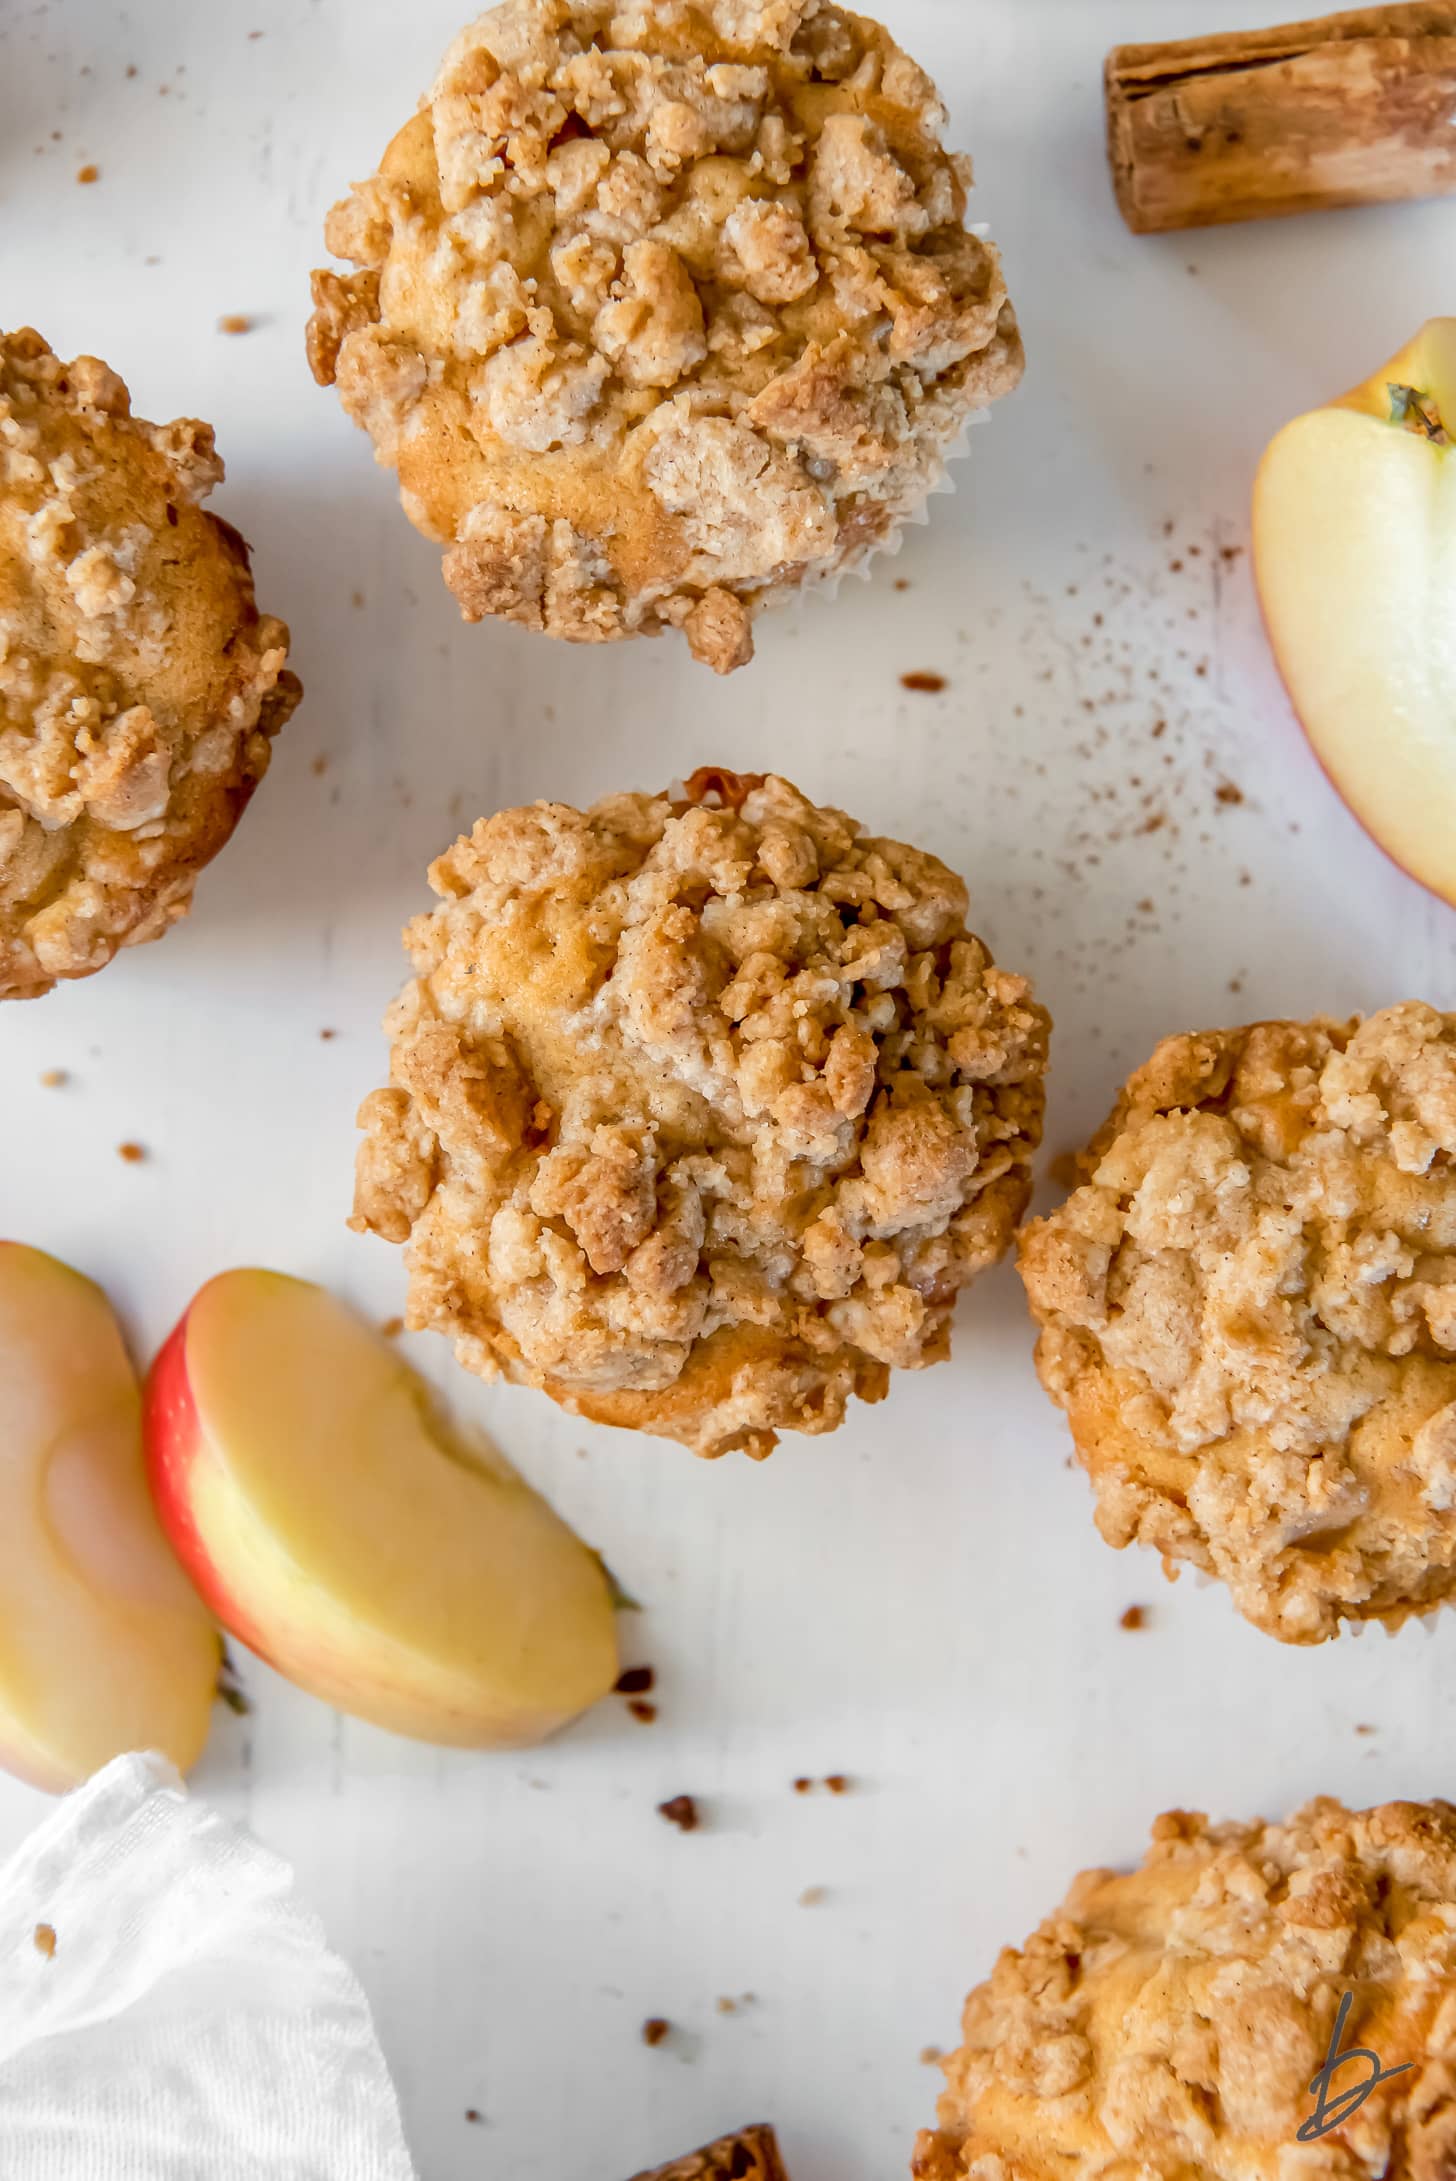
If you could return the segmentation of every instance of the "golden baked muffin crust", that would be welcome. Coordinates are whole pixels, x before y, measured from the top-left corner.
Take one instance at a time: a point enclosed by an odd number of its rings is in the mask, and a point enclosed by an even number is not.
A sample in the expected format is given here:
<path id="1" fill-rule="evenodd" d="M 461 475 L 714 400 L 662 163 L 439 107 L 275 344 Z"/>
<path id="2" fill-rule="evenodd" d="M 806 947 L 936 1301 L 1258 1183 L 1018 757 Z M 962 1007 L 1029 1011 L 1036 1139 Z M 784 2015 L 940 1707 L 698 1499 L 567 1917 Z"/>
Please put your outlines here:
<path id="1" fill-rule="evenodd" d="M 392 1085 L 364 1102 L 354 1226 L 409 1245 L 409 1324 L 448 1333 L 467 1368 L 540 1386 L 578 1414 L 679 1439 L 703 1455 L 770 1452 L 781 1428 L 817 1434 L 841 1423 L 849 1395 L 880 1399 L 892 1370 L 943 1360 L 956 1293 L 1005 1252 L 1028 1198 L 1030 1163 L 1040 1135 L 1048 1022 L 1023 979 L 1002 972 L 966 926 L 967 890 L 934 856 L 876 837 L 777 778 L 701 772 L 680 797 L 619 794 L 584 812 L 545 802 L 485 819 L 430 871 L 441 904 L 405 932 L 416 973 L 389 1016 Z"/>
<path id="2" fill-rule="evenodd" d="M 964 227 L 970 164 L 941 148 L 946 115 L 929 80 L 876 23 L 820 0 L 507 0 L 459 36 L 421 112 L 396 136 L 379 171 L 329 214 L 327 246 L 359 270 L 315 273 L 309 359 L 397 474 L 410 520 L 445 547 L 444 575 L 468 620 L 494 614 L 576 641 L 606 641 L 681 625 L 696 655 L 723 673 L 752 657 L 751 614 L 763 602 L 860 561 L 921 505 L 964 422 L 1019 379 L 1022 349 L 995 250 Z"/>
<path id="3" fill-rule="evenodd" d="M 1274 1023 L 1168 1039 L 1127 1085 L 1114 1113 L 1081 1161 L 1086 1185 L 1023 1236 L 1020 1271 L 1041 1332 L 1036 1359 L 1044 1386 L 1065 1410 L 1096 1493 L 1098 1527 L 1118 1547 L 1136 1540 L 1220 1576 L 1252 1623 L 1287 1642 L 1314 1643 L 1335 1634 L 1342 1619 L 1398 1623 L 1456 1589 L 1456 1017 L 1410 1002 L 1357 1022 Z"/>
<path id="4" fill-rule="evenodd" d="M 289 636 L 283 622 L 257 615 L 245 542 L 198 505 L 223 474 L 209 427 L 189 419 L 158 427 L 131 417 L 125 384 L 94 357 L 63 364 L 33 330 L 0 337 L 0 998 L 31 997 L 104 966 L 120 947 L 156 938 L 188 909 L 197 873 L 225 842 L 268 764 L 269 741 L 298 701 L 298 681 L 284 670 Z"/>
<path id="5" fill-rule="evenodd" d="M 962 2048 L 948 2060 L 936 2131 L 921 2134 L 911 2167 L 917 2181 L 1373 2181 L 1442 2181 L 1456 2170 L 1456 1810 L 1446 1803 L 1394 1803 L 1356 1814 L 1327 1797 L 1310 1803 L 1285 1824 L 1209 1824 L 1202 1816 L 1174 1813 L 1157 1820 L 1144 1866 L 1129 1876 L 1090 1870 L 1020 1951 L 1008 1949 L 965 2005 Z M 1354 1997 L 1340 2049 L 1373 2049 L 1383 2069 L 1411 2068 L 1376 2088 L 1336 2134 L 1301 2144 L 1297 2132 L 1317 2114 L 1310 2084 L 1326 2063 L 1343 1993 Z M 1359 2062 L 1333 2078 L 1336 2098 L 1363 2080 Z"/>

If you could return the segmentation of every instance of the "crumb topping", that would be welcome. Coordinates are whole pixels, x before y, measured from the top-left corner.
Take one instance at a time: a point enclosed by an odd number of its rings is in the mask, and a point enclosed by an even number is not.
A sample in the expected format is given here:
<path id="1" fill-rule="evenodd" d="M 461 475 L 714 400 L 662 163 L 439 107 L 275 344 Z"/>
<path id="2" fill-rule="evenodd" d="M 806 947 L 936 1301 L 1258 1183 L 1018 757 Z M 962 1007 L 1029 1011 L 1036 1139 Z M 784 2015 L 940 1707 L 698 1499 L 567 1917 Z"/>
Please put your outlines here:
<path id="1" fill-rule="evenodd" d="M 1456 2029 L 1456 1809 L 1446 1803 L 1392 1803 L 1357 1814 L 1321 1797 L 1283 1824 L 1210 1823 L 1201 1815 L 1173 1812 L 1156 1821 L 1144 1866 L 1128 1876 L 1089 1870 L 1022 1948 L 1003 1951 L 990 1978 L 966 2000 L 962 2048 L 947 2060 L 937 2128 L 920 2135 L 911 2169 L 916 2181 L 1062 2181 L 1071 2174 L 1121 2181 L 1358 2181 L 1439 2181 L 1456 2155 L 1450 2060 Z M 1373 2048 L 1384 2069 L 1411 2068 L 1383 2085 L 1323 2144 L 1298 2147 L 1297 2130 L 1316 2110 L 1308 2085 L 1325 2062 L 1343 1993 L 1355 1995 L 1342 2049 Z M 1361 2080 L 1355 2068 L 1336 2078 L 1336 2096 Z"/>
<path id="2" fill-rule="evenodd" d="M 1456 1017 L 1410 1002 L 1356 1023 L 1275 1023 L 1167 1040 L 1127 1085 L 1116 1110 L 1081 1162 L 1084 1184 L 1058 1212 L 1027 1229 L 1020 1263 L 1040 1332 L 1038 1367 L 1047 1390 L 1069 1413 L 1080 1456 L 1094 1481 L 1101 1532 L 1119 1547 L 1135 1539 L 1221 1576 L 1250 1621 L 1289 1642 L 1320 1642 L 1345 1618 L 1398 1622 L 1456 1589 Z"/>
<path id="3" fill-rule="evenodd" d="M 0 998 L 33 996 L 103 966 L 120 946 L 155 938 L 188 909 L 197 872 L 225 841 L 268 763 L 269 741 L 297 702 L 298 683 L 285 669 L 289 635 L 282 622 L 257 615 L 244 541 L 199 505 L 222 474 L 210 427 L 189 419 L 158 427 L 132 418 L 125 384 L 94 357 L 63 364 L 32 330 L 0 337 Z"/>
<path id="4" fill-rule="evenodd" d="M 364 1105 L 354 1226 L 409 1245 L 410 1326 L 447 1332 L 466 1367 L 539 1385 L 580 1413 L 681 1439 L 704 1454 L 771 1451 L 779 1427 L 819 1433 L 839 1425 L 850 1393 L 878 1399 L 891 1370 L 943 1360 L 956 1293 L 1004 1253 L 1026 1202 L 1041 1124 L 1048 1021 L 1023 979 L 1003 972 L 966 926 L 966 888 L 936 857 L 866 833 L 841 812 L 816 807 L 784 780 L 703 771 L 679 799 L 624 793 L 583 812 L 544 802 L 485 819 L 431 869 L 441 905 L 405 932 L 416 974 L 391 1012 L 392 1083 Z"/>
<path id="5" fill-rule="evenodd" d="M 395 138 L 379 171 L 330 212 L 325 240 L 356 272 L 314 274 L 309 359 L 398 475 L 410 519 L 446 548 L 444 573 L 468 620 L 493 613 L 572 640 L 599 641 L 684 626 L 696 655 L 724 673 L 751 656 L 750 615 L 763 600 L 857 562 L 919 505 L 967 416 L 1016 384 L 1022 351 L 996 251 L 964 226 L 970 165 L 941 146 L 946 116 L 930 81 L 877 24 L 824 0 L 505 0 L 458 37 L 422 110 Z"/>

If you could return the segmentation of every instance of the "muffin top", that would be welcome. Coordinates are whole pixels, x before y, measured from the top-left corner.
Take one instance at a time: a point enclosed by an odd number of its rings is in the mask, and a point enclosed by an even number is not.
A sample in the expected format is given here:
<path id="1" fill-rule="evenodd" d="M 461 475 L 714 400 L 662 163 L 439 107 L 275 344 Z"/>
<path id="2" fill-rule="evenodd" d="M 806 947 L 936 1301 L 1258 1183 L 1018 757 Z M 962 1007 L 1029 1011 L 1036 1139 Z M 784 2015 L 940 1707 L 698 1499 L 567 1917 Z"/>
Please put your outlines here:
<path id="1" fill-rule="evenodd" d="M 257 615 L 245 543 L 199 504 L 223 474 L 210 427 L 189 419 L 158 427 L 131 417 L 126 385 L 95 357 L 63 364 L 33 330 L 0 337 L 0 998 L 33 996 L 104 966 L 120 946 L 154 938 L 188 908 L 196 873 L 225 841 L 268 762 L 269 738 L 290 714 L 300 690 L 284 668 L 289 636 L 282 622 Z"/>
<path id="2" fill-rule="evenodd" d="M 945 114 L 930 81 L 875 23 L 818 0 L 505 0 L 457 39 L 423 108 L 393 141 L 380 171 L 329 214 L 326 242 L 360 271 L 315 274 L 310 361 L 399 474 L 405 508 L 424 533 L 446 545 L 445 577 L 470 620 L 494 613 L 575 640 L 604 640 L 681 624 L 698 657 L 724 672 L 751 657 L 750 612 L 766 594 L 842 567 L 888 536 L 938 475 L 944 449 L 971 411 L 1016 383 L 1022 352 L 995 250 L 964 228 L 970 165 L 941 148 Z"/>
<path id="3" fill-rule="evenodd" d="M 1456 1808 L 1398 1802 L 1356 1814 L 1323 1797 L 1283 1824 L 1209 1824 L 1203 1816 L 1175 1812 L 1157 1820 L 1144 1866 L 1129 1876 L 1091 1870 L 1020 1951 L 1008 1949 L 965 2005 L 962 2048 L 946 2062 L 938 2128 L 919 2137 L 912 2170 L 917 2181 L 1268 2181 L 1439 2181 L 1456 2159 L 1456 2110 L 1450 2097 L 1456 2041 Z M 1340 2047 L 1373 2049 L 1382 2069 L 1411 2068 L 1377 2087 L 1335 2135 L 1301 2144 L 1297 2135 L 1318 2113 L 1310 2083 L 1325 2065 L 1343 1994 L 1353 1998 Z M 1358 2061 L 1333 2076 L 1330 2102 L 1354 2090 L 1370 2072 Z"/>
<path id="4" fill-rule="evenodd" d="M 1288 1642 L 1316 1642 L 1336 1633 L 1342 1618 L 1398 1622 L 1456 1588 L 1456 1017 L 1410 1002 L 1353 1024 L 1276 1022 L 1167 1040 L 1135 1076 L 1081 1163 L 1087 1181 L 1060 1210 L 1027 1230 L 1020 1267 L 1041 1334 L 1037 1363 L 1046 1388 L 1066 1410 L 1097 1495 L 1099 1526 L 1114 1545 L 1137 1540 L 1220 1575 L 1251 1622 Z"/>
<path id="5" fill-rule="evenodd" d="M 410 1245 L 410 1324 L 448 1332 L 467 1367 L 539 1385 L 580 1413 L 678 1438 L 704 1454 L 770 1451 L 778 1428 L 821 1432 L 839 1424 L 850 1392 L 878 1398 L 890 1370 L 942 1359 L 956 1292 L 1005 1251 L 1024 1205 L 1041 1121 L 1048 1024 L 1023 979 L 1001 972 L 966 926 L 966 888 L 936 857 L 867 834 L 839 811 L 817 808 L 784 780 L 702 772 L 679 797 L 619 794 L 584 812 L 545 802 L 484 820 L 430 871 L 441 905 L 406 930 L 416 974 L 391 1013 L 392 1086 L 365 1101 L 354 1225 Z"/>

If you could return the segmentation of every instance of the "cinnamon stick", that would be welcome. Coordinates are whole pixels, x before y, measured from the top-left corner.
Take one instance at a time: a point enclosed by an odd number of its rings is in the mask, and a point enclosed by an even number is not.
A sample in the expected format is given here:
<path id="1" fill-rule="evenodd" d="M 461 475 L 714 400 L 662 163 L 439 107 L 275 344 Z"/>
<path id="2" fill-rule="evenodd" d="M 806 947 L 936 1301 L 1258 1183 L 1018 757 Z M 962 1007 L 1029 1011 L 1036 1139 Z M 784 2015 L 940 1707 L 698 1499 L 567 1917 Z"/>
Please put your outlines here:
<path id="1" fill-rule="evenodd" d="M 1154 233 L 1294 214 L 1315 209 L 1436 196 L 1456 191 L 1456 0 L 1428 0 L 1424 3 L 1371 7 L 1273 29 L 1119 48 L 1109 55 L 1106 71 L 1109 147 L 1119 205 L 1133 232 Z"/>
<path id="2" fill-rule="evenodd" d="M 652 2172 L 639 2175 L 635 2181 L 788 2181 L 772 2127 L 758 2123 Z"/>

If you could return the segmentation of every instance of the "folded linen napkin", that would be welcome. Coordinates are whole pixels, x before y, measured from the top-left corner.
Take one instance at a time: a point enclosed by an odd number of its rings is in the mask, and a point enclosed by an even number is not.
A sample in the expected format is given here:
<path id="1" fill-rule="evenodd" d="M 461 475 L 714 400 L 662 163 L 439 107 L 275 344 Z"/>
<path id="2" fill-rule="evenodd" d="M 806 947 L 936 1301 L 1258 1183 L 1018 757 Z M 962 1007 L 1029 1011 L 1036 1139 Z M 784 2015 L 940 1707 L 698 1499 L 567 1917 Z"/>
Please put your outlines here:
<path id="1" fill-rule="evenodd" d="M 61 1804 L 0 1873 L 0 2169 L 5 2181 L 286 2181 L 415 2181 L 396 2102 L 363 1992 L 346 1965 L 328 1950 L 320 1923 L 296 1903 L 289 1868 L 188 1793 L 165 1760 L 138 1756 L 119 1759 Z"/>

